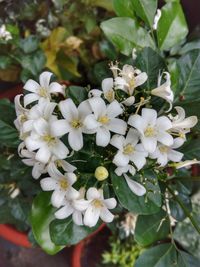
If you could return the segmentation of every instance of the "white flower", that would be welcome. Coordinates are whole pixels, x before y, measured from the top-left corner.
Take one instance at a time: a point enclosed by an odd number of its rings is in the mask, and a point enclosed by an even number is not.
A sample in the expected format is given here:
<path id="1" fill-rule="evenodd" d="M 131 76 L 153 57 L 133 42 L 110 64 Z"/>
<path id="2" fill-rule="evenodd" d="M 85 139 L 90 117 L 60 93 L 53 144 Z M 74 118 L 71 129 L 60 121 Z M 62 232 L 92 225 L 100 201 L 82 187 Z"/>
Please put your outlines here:
<path id="1" fill-rule="evenodd" d="M 44 98 L 51 99 L 51 94 L 60 93 L 64 95 L 64 87 L 56 82 L 54 82 L 50 83 L 50 79 L 53 73 L 45 71 L 39 77 L 39 84 L 35 81 L 31 79 L 30 79 L 25 83 L 24 88 L 26 90 L 30 92 L 32 93 L 30 93 L 25 95 L 24 98 L 24 105 L 26 106 L 33 102 L 34 102 L 40 99 L 40 98 Z"/>
<path id="2" fill-rule="evenodd" d="M 39 161 L 45 164 L 47 163 L 52 155 L 59 159 L 63 159 L 67 157 L 69 150 L 59 138 L 52 133 L 52 123 L 48 122 L 42 118 L 41 118 L 37 120 L 36 120 L 33 125 L 34 129 L 31 133 L 25 140 L 25 144 L 29 151 L 33 151 L 38 150 L 35 157 L 37 161 Z"/>
<path id="3" fill-rule="evenodd" d="M 67 218 L 72 215 L 73 222 L 78 225 L 83 225 L 83 211 L 81 211 L 77 210 L 75 206 L 76 206 L 76 201 L 83 199 L 85 195 L 85 190 L 84 188 L 80 188 L 79 192 L 79 196 L 75 198 L 67 199 L 69 198 L 65 197 L 64 201 L 62 205 L 63 205 L 57 212 L 56 210 L 55 217 L 58 219 L 63 219 Z"/>
<path id="4" fill-rule="evenodd" d="M 0 28 L 0 39 L 2 39 L 6 41 L 8 41 L 12 39 L 12 36 L 10 32 L 6 30 L 6 27 L 4 23 Z"/>
<path id="5" fill-rule="evenodd" d="M 145 83 L 148 77 L 146 73 L 134 68 L 132 67 L 134 66 L 129 65 L 125 64 L 127 65 L 124 65 L 120 73 L 118 74 L 121 76 L 116 77 L 114 83 L 115 85 L 115 89 L 119 89 L 124 91 L 130 95 L 131 97 L 133 93 L 135 88 Z"/>
<path id="6" fill-rule="evenodd" d="M 79 192 L 72 187 L 72 185 L 76 182 L 77 178 L 75 174 L 73 173 L 68 173 L 62 174 L 61 172 L 58 176 L 58 173 L 52 173 L 51 172 L 50 177 L 45 178 L 40 181 L 41 186 L 44 191 L 53 191 L 51 198 L 51 201 L 52 205 L 58 208 L 62 205 L 65 198 L 66 197 L 70 199 L 76 198 L 79 196 Z"/>
<path id="7" fill-rule="evenodd" d="M 86 116 L 92 112 L 89 104 L 87 100 L 82 102 L 77 108 L 74 103 L 71 99 L 67 99 L 65 100 L 60 102 L 59 105 L 60 110 L 64 119 L 59 120 L 53 123 L 52 126 L 52 132 L 53 132 L 55 136 L 61 136 L 69 132 L 68 136 L 68 140 L 69 144 L 73 150 L 77 151 L 80 150 L 83 146 L 83 134 L 81 133 L 91 133 L 86 128 L 84 124 L 84 120 Z"/>
<path id="8" fill-rule="evenodd" d="M 93 130 L 97 133 L 96 136 L 96 143 L 98 146 L 102 146 L 104 147 L 108 145 L 110 141 L 110 135 L 111 137 L 110 131 L 116 133 L 124 135 L 126 131 L 127 126 L 126 122 L 120 119 L 116 118 L 118 116 L 123 113 L 123 110 L 120 105 L 116 100 L 106 106 L 105 102 L 100 98 L 99 97 L 95 97 L 88 100 L 94 113 L 89 115 L 85 118 L 84 123 L 89 130 Z"/>
<path id="9" fill-rule="evenodd" d="M 134 214 L 130 212 L 129 212 L 125 214 L 125 218 L 121 223 L 120 229 L 121 228 L 125 231 L 126 237 L 130 236 L 132 234 L 133 236 L 135 232 L 135 228 L 137 220 L 137 215 Z"/>
<path id="10" fill-rule="evenodd" d="M 160 144 L 159 144 L 154 152 L 155 153 L 149 154 L 150 158 L 155 159 L 157 159 L 158 164 L 163 167 L 169 162 L 167 161 L 180 162 L 184 154 L 180 152 L 173 150 L 177 148 L 178 148 L 183 145 L 184 140 L 180 138 L 175 138 L 174 141 L 173 145 L 171 147 Z"/>
<path id="11" fill-rule="evenodd" d="M 42 174 L 47 172 L 45 164 L 42 163 L 36 160 L 36 153 L 34 152 L 28 151 L 28 150 L 23 148 L 23 149 L 20 150 L 20 156 L 23 157 L 22 161 L 25 165 L 33 167 L 32 170 L 32 175 L 34 179 L 38 179 Z"/>
<path id="12" fill-rule="evenodd" d="M 23 96 L 22 93 L 21 95 L 17 95 L 14 100 L 15 106 L 15 110 L 17 117 L 14 121 L 14 124 L 17 129 L 20 133 L 20 139 L 22 139 L 23 140 L 24 138 L 23 125 L 26 120 L 27 120 L 29 112 L 29 109 L 24 108 L 21 103 L 20 101 L 22 96 Z"/>
<path id="13" fill-rule="evenodd" d="M 104 199 L 103 192 L 103 190 L 99 189 L 98 191 L 96 188 L 93 187 L 89 188 L 86 195 L 87 199 L 88 200 L 84 200 L 76 201 L 76 202 L 75 206 L 78 210 L 83 211 L 85 210 L 84 219 L 84 225 L 91 227 L 95 226 L 97 223 L 100 217 L 103 222 L 109 223 L 113 221 L 114 217 L 114 215 L 108 210 L 115 208 L 117 204 L 116 200 L 114 198 Z"/>
<path id="14" fill-rule="evenodd" d="M 145 194 L 146 192 L 146 191 L 145 187 L 141 185 L 141 184 L 137 182 L 132 179 L 129 179 L 131 178 L 127 176 L 129 175 L 124 174 L 124 177 L 126 181 L 128 186 L 132 192 L 138 196 L 141 196 Z"/>
<path id="15" fill-rule="evenodd" d="M 138 130 L 140 134 L 140 138 L 145 150 L 150 153 L 152 153 L 156 150 L 157 144 L 158 141 L 163 144 L 167 146 L 171 146 L 173 143 L 173 139 L 171 135 L 167 132 L 172 126 L 171 122 L 167 117 L 163 116 L 157 118 L 157 114 L 156 110 L 152 109 L 144 108 L 142 110 L 142 114 L 141 116 L 137 114 L 129 116 L 128 124 L 129 124 L 134 127 Z"/>
<path id="16" fill-rule="evenodd" d="M 155 30 L 157 30 L 158 23 L 161 17 L 162 13 L 160 9 L 157 9 L 157 12 L 154 19 L 153 28 Z"/>
<path id="17" fill-rule="evenodd" d="M 122 167 L 120 166 L 115 169 L 115 173 L 119 176 L 120 176 L 125 173 L 129 173 L 128 172 L 133 176 L 134 176 L 136 172 L 135 168 L 131 165 L 129 164 L 127 165 Z"/>
<path id="18" fill-rule="evenodd" d="M 58 159 L 54 156 L 52 156 L 47 166 L 47 171 L 50 173 L 57 173 L 58 176 L 60 172 L 59 169 L 60 168 L 66 172 L 74 172 L 77 168 L 65 160 L 61 159 Z"/>
<path id="19" fill-rule="evenodd" d="M 35 121 L 41 118 L 45 119 L 47 121 L 52 121 L 56 120 L 56 116 L 52 115 L 53 112 L 57 104 L 55 103 L 50 102 L 48 99 L 40 98 L 38 104 L 34 105 L 29 111 L 27 115 L 27 119 L 26 120 L 23 124 L 22 128 L 24 133 L 29 132 L 32 130 L 33 130 L 33 126 Z"/>
<path id="20" fill-rule="evenodd" d="M 102 82 L 102 91 L 98 89 L 94 89 L 90 90 L 90 93 L 89 91 L 88 95 L 90 98 L 93 97 L 101 97 L 102 93 L 104 97 L 108 102 L 112 103 L 111 102 L 115 100 L 115 93 L 113 89 L 114 84 L 113 79 L 114 78 L 105 78 Z"/>
<path id="21" fill-rule="evenodd" d="M 165 72 L 161 75 L 160 76 L 158 80 L 158 87 L 152 90 L 151 93 L 151 94 L 164 99 L 170 104 L 170 106 L 168 110 L 165 112 L 169 112 L 172 108 L 172 103 L 174 99 L 174 94 L 172 90 L 171 89 L 171 83 L 170 74 L 167 72 Z M 166 81 L 161 86 L 161 82 L 162 76 L 164 73 Z"/>
<path id="22" fill-rule="evenodd" d="M 126 138 L 123 136 L 118 135 L 114 135 L 111 140 L 110 143 L 118 149 L 118 151 L 113 160 L 113 163 L 117 166 L 121 167 L 125 167 L 130 163 L 128 162 L 133 162 L 139 171 L 144 165 L 145 165 L 148 154 L 144 149 L 142 145 L 143 144 L 138 144 L 139 140 L 139 134 L 136 130 L 132 129 L 130 129 L 127 134 Z"/>
<path id="23" fill-rule="evenodd" d="M 197 116 L 191 116 L 187 118 L 185 118 L 185 110 L 181 107 L 179 106 L 175 107 L 175 108 L 178 114 L 174 117 L 170 114 L 169 116 L 172 121 L 172 126 L 171 131 L 173 132 L 180 133 L 180 136 L 185 134 L 189 132 L 190 132 L 190 128 L 194 127 L 197 123 L 198 121 Z"/>

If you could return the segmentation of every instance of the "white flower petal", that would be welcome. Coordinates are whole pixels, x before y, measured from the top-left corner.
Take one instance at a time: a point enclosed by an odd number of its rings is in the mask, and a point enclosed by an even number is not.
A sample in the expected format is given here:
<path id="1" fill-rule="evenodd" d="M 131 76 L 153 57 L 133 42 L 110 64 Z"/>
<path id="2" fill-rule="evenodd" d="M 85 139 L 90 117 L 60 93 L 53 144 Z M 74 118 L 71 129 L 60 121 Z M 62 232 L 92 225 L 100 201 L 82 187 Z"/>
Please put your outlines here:
<path id="1" fill-rule="evenodd" d="M 106 199 L 103 201 L 105 205 L 108 209 L 114 209 L 116 207 L 117 203 L 116 199 L 114 198 L 108 198 L 110 199 Z"/>
<path id="2" fill-rule="evenodd" d="M 85 211 L 88 207 L 90 203 L 89 201 L 82 199 L 78 200 L 75 200 L 73 203 L 74 208 L 79 211 Z"/>
<path id="3" fill-rule="evenodd" d="M 28 150 L 31 151 L 37 150 L 39 148 L 43 145 L 44 145 L 44 142 L 37 139 L 35 139 L 30 136 L 25 139 L 25 144 Z"/>
<path id="4" fill-rule="evenodd" d="M 56 189 L 57 187 L 57 181 L 55 179 L 49 178 L 45 178 L 41 180 L 40 183 L 42 190 L 47 191 L 51 191 Z"/>
<path id="5" fill-rule="evenodd" d="M 103 221 L 107 223 L 109 223 L 113 221 L 114 217 L 114 215 L 106 208 L 104 208 L 101 210 L 100 217 L 102 220 Z"/>
<path id="6" fill-rule="evenodd" d="M 65 175 L 67 178 L 70 185 L 73 185 L 77 180 L 77 176 L 73 173 L 66 173 Z"/>
<path id="7" fill-rule="evenodd" d="M 31 103 L 36 101 L 39 100 L 40 96 L 34 93 L 29 93 L 31 94 L 26 94 L 24 97 L 24 105 L 25 107 Z"/>
<path id="8" fill-rule="evenodd" d="M 133 96 L 128 97 L 126 100 L 125 100 L 121 102 L 123 104 L 127 106 L 130 106 L 134 104 L 135 102 L 135 97 Z"/>
<path id="9" fill-rule="evenodd" d="M 52 136 L 56 136 L 60 137 L 67 133 L 71 130 L 71 127 L 68 122 L 64 119 L 60 120 L 59 120 L 52 122 L 51 127 L 51 133 L 54 135 Z"/>
<path id="10" fill-rule="evenodd" d="M 96 188 L 92 187 L 90 188 L 89 188 L 86 194 L 87 199 L 89 200 L 98 199 L 100 197 L 100 193 Z"/>
<path id="11" fill-rule="evenodd" d="M 167 130 L 171 128 L 172 128 L 172 124 L 170 120 L 166 117 L 164 116 L 162 116 L 158 118 L 156 123 L 159 130 L 160 129 L 163 131 Z"/>
<path id="12" fill-rule="evenodd" d="M 75 210 L 72 215 L 73 222 L 78 225 L 83 225 L 83 221 L 82 214 L 81 212 Z"/>
<path id="13" fill-rule="evenodd" d="M 82 133 L 80 129 L 74 129 L 71 131 L 70 132 L 68 136 L 68 140 L 69 144 L 73 150 L 77 151 L 81 149 L 83 146 L 83 137 Z"/>
<path id="14" fill-rule="evenodd" d="M 91 227 L 94 227 L 97 223 L 99 219 L 100 213 L 100 209 L 97 209 L 91 205 L 92 206 L 89 206 L 85 213 L 84 218 L 84 225 Z"/>
<path id="15" fill-rule="evenodd" d="M 107 106 L 107 114 L 109 118 L 114 118 L 118 116 L 123 113 L 123 110 L 120 104 L 115 100 Z"/>
<path id="16" fill-rule="evenodd" d="M 134 127 L 135 127 L 142 135 L 144 131 L 147 126 L 147 122 L 139 115 L 135 114 L 137 115 L 131 115 L 128 120 L 128 124 Z"/>
<path id="17" fill-rule="evenodd" d="M 56 82 L 52 82 L 49 86 L 49 92 L 52 93 L 59 93 L 63 95 L 65 95 L 64 87 L 58 83 Z"/>
<path id="18" fill-rule="evenodd" d="M 152 125 L 154 126 L 156 122 L 157 117 L 157 113 L 156 110 L 147 108 L 143 108 L 142 111 L 142 116 L 148 124 Z"/>
<path id="19" fill-rule="evenodd" d="M 55 156 L 59 159 L 65 159 L 69 153 L 69 150 L 68 149 L 63 142 L 58 139 L 57 138 L 55 145 L 51 147 L 51 150 Z"/>
<path id="20" fill-rule="evenodd" d="M 64 118 L 69 122 L 73 120 L 73 119 L 77 119 L 78 117 L 78 110 L 71 98 L 64 100 L 59 103 L 59 107 Z"/>
<path id="21" fill-rule="evenodd" d="M 41 75 L 40 73 L 39 80 L 41 87 L 45 88 L 46 89 L 49 87 L 50 79 L 52 75 L 52 73 L 47 71 L 43 72 Z"/>
<path id="22" fill-rule="evenodd" d="M 51 155 L 50 151 L 47 145 L 43 145 L 37 152 L 35 158 L 36 160 L 44 164 L 46 164 L 48 162 Z"/>
<path id="23" fill-rule="evenodd" d="M 35 130 L 37 133 L 38 134 L 41 136 L 43 136 L 48 135 L 48 131 L 49 127 L 48 122 L 42 118 L 39 119 L 35 121 L 34 120 L 33 126 Z"/>
<path id="24" fill-rule="evenodd" d="M 112 118 L 114 119 L 111 119 L 109 123 L 106 126 L 110 131 L 120 134 L 124 135 L 126 131 L 127 127 L 127 126 L 126 122 L 122 120 L 117 118 Z"/>
<path id="25" fill-rule="evenodd" d="M 130 156 L 131 161 L 135 164 L 138 170 L 140 170 L 146 163 L 146 158 L 142 155 L 143 154 L 136 151 L 133 155 Z"/>
<path id="26" fill-rule="evenodd" d="M 158 141 L 163 144 L 167 146 L 172 146 L 173 144 L 173 137 L 169 134 L 166 132 L 158 132 L 157 137 Z"/>
<path id="27" fill-rule="evenodd" d="M 101 97 L 101 96 L 103 92 L 101 90 L 97 89 L 93 89 L 89 91 L 88 96 L 89 98 L 94 97 Z"/>
<path id="28" fill-rule="evenodd" d="M 102 116 L 102 114 L 105 114 L 106 110 L 106 105 L 104 101 L 99 97 L 94 97 L 88 100 L 94 113 L 96 118 L 99 118 L 97 117 Z"/>
<path id="29" fill-rule="evenodd" d="M 157 145 L 157 141 L 156 138 L 152 137 L 142 137 L 141 140 L 145 150 L 150 153 L 153 153 L 155 150 Z"/>
<path id="30" fill-rule="evenodd" d="M 147 72 L 143 72 L 141 73 L 135 77 L 135 87 L 137 87 L 143 84 L 147 81 L 148 77 L 146 73 Z"/>
<path id="31" fill-rule="evenodd" d="M 127 164 L 128 166 L 129 160 L 129 156 L 124 154 L 120 151 L 118 151 L 113 160 L 113 162 L 116 166 L 125 167 Z"/>
<path id="32" fill-rule="evenodd" d="M 54 190 L 54 192 L 52 194 L 51 198 L 51 202 L 53 206 L 59 208 L 63 203 L 66 192 L 64 191 L 58 190 Z"/>
<path id="33" fill-rule="evenodd" d="M 104 93 L 104 94 L 110 91 L 113 87 L 113 78 L 105 78 L 102 82 L 102 89 Z"/>
<path id="34" fill-rule="evenodd" d="M 45 166 L 43 164 L 39 163 L 35 163 L 35 165 L 33 167 L 32 171 L 32 175 L 34 179 L 37 179 L 42 175 L 40 174 L 44 173 L 45 169 Z"/>
<path id="35" fill-rule="evenodd" d="M 171 151 L 168 153 L 168 159 L 174 162 L 180 162 L 182 159 L 184 155 L 183 153 L 173 150 L 169 150 Z"/>
<path id="36" fill-rule="evenodd" d="M 84 100 L 86 101 L 81 102 L 78 107 L 79 116 L 82 122 L 84 120 L 86 116 L 92 113 L 91 107 L 88 100 Z"/>
<path id="37" fill-rule="evenodd" d="M 31 79 L 29 79 L 25 84 L 23 88 L 28 91 L 33 93 L 37 93 L 40 87 L 40 85 L 35 81 Z"/>
<path id="38" fill-rule="evenodd" d="M 72 205 L 67 204 L 69 205 L 66 205 L 58 210 L 59 211 L 55 212 L 55 217 L 58 219 L 64 219 L 70 216 L 73 212 L 74 211 L 72 207 L 70 206 Z"/>
<path id="39" fill-rule="evenodd" d="M 138 143 L 139 139 L 139 132 L 136 130 L 132 128 L 130 128 L 127 134 L 126 139 L 126 144 L 132 144 L 130 145 L 134 146 Z"/>
<path id="40" fill-rule="evenodd" d="M 143 196 L 146 192 L 146 191 L 145 187 L 140 184 L 137 182 L 131 179 L 125 174 L 124 175 L 125 179 L 131 191 L 135 194 L 139 196 Z"/>
<path id="41" fill-rule="evenodd" d="M 117 148 L 122 151 L 123 149 L 123 145 L 125 141 L 125 140 L 124 136 L 115 134 L 111 139 L 110 142 L 111 145 Z"/>
<path id="42" fill-rule="evenodd" d="M 106 129 L 102 127 L 101 127 L 97 129 L 96 140 L 96 144 L 99 146 L 105 147 L 109 144 L 110 140 L 110 134 L 109 130 Z"/>
<path id="43" fill-rule="evenodd" d="M 94 115 L 95 114 L 91 114 L 87 116 L 84 121 L 84 124 L 87 129 L 95 129 L 101 125 L 96 119 Z"/>

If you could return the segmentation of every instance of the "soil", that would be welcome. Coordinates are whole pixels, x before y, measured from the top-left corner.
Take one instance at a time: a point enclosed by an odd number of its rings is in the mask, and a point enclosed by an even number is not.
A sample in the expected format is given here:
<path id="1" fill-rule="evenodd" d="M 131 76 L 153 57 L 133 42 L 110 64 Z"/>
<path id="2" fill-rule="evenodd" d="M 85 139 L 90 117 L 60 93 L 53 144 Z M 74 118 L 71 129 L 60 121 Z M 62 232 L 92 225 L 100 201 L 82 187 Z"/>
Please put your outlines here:
<path id="1" fill-rule="evenodd" d="M 103 265 L 101 265 L 102 258 L 102 254 L 104 251 L 109 249 L 109 247 L 108 240 L 110 235 L 110 231 L 109 229 L 105 227 L 104 229 L 94 236 L 89 240 L 88 240 L 83 249 L 83 251 L 81 261 L 82 267 L 98 267 L 102 266 L 103 267 Z"/>

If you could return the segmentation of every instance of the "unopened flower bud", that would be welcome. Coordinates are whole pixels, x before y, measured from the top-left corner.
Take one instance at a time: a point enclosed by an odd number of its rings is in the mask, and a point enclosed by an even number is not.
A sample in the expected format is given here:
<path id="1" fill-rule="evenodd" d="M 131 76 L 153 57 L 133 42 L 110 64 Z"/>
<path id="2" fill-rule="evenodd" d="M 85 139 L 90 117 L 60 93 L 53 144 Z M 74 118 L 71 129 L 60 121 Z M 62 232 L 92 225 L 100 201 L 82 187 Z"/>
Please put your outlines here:
<path id="1" fill-rule="evenodd" d="M 108 178 L 109 175 L 108 170 L 104 167 L 102 166 L 100 166 L 96 168 L 95 173 L 95 175 L 94 173 L 95 177 L 98 181 L 102 181 Z"/>

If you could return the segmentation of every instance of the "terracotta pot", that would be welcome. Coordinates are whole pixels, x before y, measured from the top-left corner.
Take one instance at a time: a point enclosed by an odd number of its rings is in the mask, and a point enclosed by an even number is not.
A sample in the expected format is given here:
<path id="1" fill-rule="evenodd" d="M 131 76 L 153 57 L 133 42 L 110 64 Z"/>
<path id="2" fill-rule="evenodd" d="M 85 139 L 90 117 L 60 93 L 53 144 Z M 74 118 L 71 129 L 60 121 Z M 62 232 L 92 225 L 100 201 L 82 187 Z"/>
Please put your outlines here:
<path id="1" fill-rule="evenodd" d="M 22 233 L 12 227 L 8 225 L 0 224 L 0 236 L 9 241 L 17 245 L 24 246 L 22 247 L 30 248 L 32 246 L 28 239 L 28 237 L 26 233 Z"/>
<path id="2" fill-rule="evenodd" d="M 90 241 L 92 239 L 100 232 L 106 227 L 106 224 L 102 224 L 96 231 L 80 242 L 76 245 L 75 246 L 72 253 L 71 263 L 71 267 L 82 267 L 81 259 L 84 254 L 85 247 Z M 89 266 L 87 267 L 91 267 L 93 266 Z"/>

